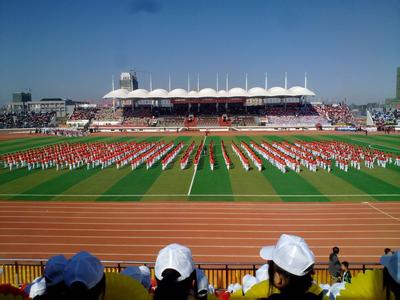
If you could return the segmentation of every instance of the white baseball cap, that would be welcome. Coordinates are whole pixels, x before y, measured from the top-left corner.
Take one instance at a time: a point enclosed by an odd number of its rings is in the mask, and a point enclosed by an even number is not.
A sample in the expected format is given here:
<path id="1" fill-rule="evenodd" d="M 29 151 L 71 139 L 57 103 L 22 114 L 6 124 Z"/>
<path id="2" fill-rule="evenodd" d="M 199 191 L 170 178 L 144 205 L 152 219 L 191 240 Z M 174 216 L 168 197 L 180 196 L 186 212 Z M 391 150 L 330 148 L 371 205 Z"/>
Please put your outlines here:
<path id="1" fill-rule="evenodd" d="M 155 275 L 157 279 L 162 280 L 163 278 L 162 273 L 167 269 L 172 269 L 176 271 L 181 275 L 177 280 L 182 281 L 190 277 L 194 269 L 191 250 L 188 248 L 179 244 L 174 243 L 167 246 L 160 250 L 155 265 Z"/>
<path id="2" fill-rule="evenodd" d="M 263 264 L 256 272 L 256 277 L 259 282 L 270 279 L 269 278 L 269 272 L 268 274 L 269 265 L 267 264 Z"/>
<path id="3" fill-rule="evenodd" d="M 246 274 L 242 279 L 242 285 L 243 293 L 246 294 L 248 290 L 252 288 L 254 285 L 258 283 L 258 281 L 256 277 Z"/>
<path id="4" fill-rule="evenodd" d="M 398 251 L 397 250 L 394 254 L 390 255 L 385 255 L 381 257 L 380 262 L 384 267 L 386 267 L 391 277 L 399 284 L 400 284 L 400 252 Z"/>
<path id="5" fill-rule="evenodd" d="M 277 265 L 284 270 L 290 273 L 295 275 L 300 276 L 306 275 L 308 270 L 315 262 L 315 257 L 313 253 L 303 238 L 294 235 L 282 234 L 280 238 L 275 246 L 267 246 L 262 248 L 260 252 L 261 257 L 266 260 L 271 260 Z"/>

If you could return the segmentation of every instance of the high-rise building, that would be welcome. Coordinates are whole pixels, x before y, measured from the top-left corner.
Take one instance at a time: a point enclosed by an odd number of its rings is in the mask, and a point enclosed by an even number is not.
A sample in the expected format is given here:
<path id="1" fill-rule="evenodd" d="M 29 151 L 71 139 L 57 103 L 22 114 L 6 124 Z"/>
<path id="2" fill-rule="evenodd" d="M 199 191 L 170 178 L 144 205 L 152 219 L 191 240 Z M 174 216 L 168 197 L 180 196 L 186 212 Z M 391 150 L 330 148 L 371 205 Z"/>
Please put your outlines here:
<path id="1" fill-rule="evenodd" d="M 31 97 L 31 93 L 19 92 L 15 92 L 17 93 L 13 93 L 13 97 L 12 102 L 14 103 L 23 102 L 23 103 L 31 101 L 32 95 Z"/>
<path id="2" fill-rule="evenodd" d="M 120 81 L 119 81 L 121 90 L 122 89 L 125 89 L 129 91 L 132 91 L 137 89 L 138 87 L 138 83 L 136 75 L 136 73 L 126 72 L 122 72 L 120 76 Z"/>
<path id="3" fill-rule="evenodd" d="M 397 70 L 396 90 L 396 98 L 390 98 L 385 100 L 385 105 L 386 109 L 400 109 L 400 67 L 398 67 Z"/>
<path id="4" fill-rule="evenodd" d="M 397 70 L 397 79 L 396 94 L 396 98 L 399 99 L 400 99 L 400 67 L 398 67 Z"/>

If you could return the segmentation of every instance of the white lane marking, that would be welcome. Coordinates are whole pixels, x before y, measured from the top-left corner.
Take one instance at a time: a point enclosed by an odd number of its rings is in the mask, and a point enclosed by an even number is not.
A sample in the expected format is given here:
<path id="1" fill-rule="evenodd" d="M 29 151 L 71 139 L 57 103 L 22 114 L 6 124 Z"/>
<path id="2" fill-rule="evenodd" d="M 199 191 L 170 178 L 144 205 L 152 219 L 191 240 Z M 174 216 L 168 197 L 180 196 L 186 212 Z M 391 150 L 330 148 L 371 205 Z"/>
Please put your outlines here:
<path id="1" fill-rule="evenodd" d="M 175 223 L 158 222 L 113 222 L 109 223 L 103 222 L 67 222 L 45 221 L 30 221 L 26 220 L 22 221 L 14 221 L 16 220 L 8 221 L 0 220 L 0 224 L 7 224 L 11 223 L 16 224 L 36 224 L 69 225 L 97 225 L 108 226 L 112 225 L 125 226 L 159 226 L 163 228 L 166 226 L 199 226 L 203 227 L 208 226 L 242 226 L 259 227 L 263 227 L 294 226 L 313 226 L 315 227 L 326 226 L 330 227 L 335 226 L 339 226 L 336 224 L 300 224 L 257 224 L 253 223 L 249 224 L 245 223 L 244 224 L 238 223 L 206 223 L 202 222 L 196 223 L 179 222 Z M 362 223 L 364 224 L 356 223 L 357 224 L 349 223 L 343 223 L 339 225 L 345 226 L 364 226 L 368 225 L 379 226 L 399 226 L 400 224 L 382 223 Z M 323 218 L 319 219 L 309 219 L 296 219 L 302 221 L 321 221 L 332 220 L 336 221 L 341 220 L 349 220 L 348 218 L 344 218 L 326 219 Z M 294 219 L 268 219 L 274 221 L 291 221 Z M 387 218 L 381 218 L 378 220 L 387 220 Z M 366 218 L 365 220 L 371 220 Z M 353 220 L 359 220 L 358 218 Z"/>
<path id="2" fill-rule="evenodd" d="M 192 187 L 194 182 L 195 176 L 197 172 L 197 167 L 194 166 L 194 170 L 190 185 L 187 195 L 188 197 L 191 193 Z M 203 142 L 203 147 L 204 147 L 206 140 L 207 136 L 205 136 Z"/>
<path id="3" fill-rule="evenodd" d="M 47 243 L 21 242 L 0 242 L 0 245 L 4 245 L 9 246 L 13 245 L 16 246 L 51 246 L 74 247 L 115 247 L 124 248 L 129 247 L 133 248 L 148 247 L 154 247 L 161 248 L 165 247 L 165 244 L 122 244 L 90 243 Z M 259 249 L 263 246 L 245 245 L 196 245 L 188 244 L 187 247 L 192 248 L 208 248 L 206 249 L 214 248 L 253 249 Z M 341 248 L 375 248 L 379 248 L 379 249 L 387 247 L 394 248 L 400 248 L 400 244 L 396 245 L 389 245 L 385 244 L 381 245 L 343 245 L 337 244 Z M 317 249 L 331 249 L 333 245 L 326 245 L 322 246 L 318 245 L 310 245 L 310 247 Z"/>
<path id="4" fill-rule="evenodd" d="M 115 217 L 103 216 L 66 216 L 38 215 L 34 216 L 18 215 L 6 215 L 2 216 L 0 213 L 1 220 L 0 223 L 5 222 L 3 218 L 12 218 L 13 220 L 21 218 L 25 220 L 28 219 L 71 219 L 94 220 L 116 220 Z M 321 218 L 314 218 L 310 217 L 304 218 L 296 218 L 284 216 L 280 218 L 268 218 L 269 221 L 320 221 L 331 220 L 335 221 L 356 220 L 388 220 L 384 217 L 357 217 L 353 218 L 349 217 Z M 215 221 L 223 220 L 230 221 L 228 220 L 243 221 L 258 221 L 265 222 L 266 218 L 261 218 L 251 217 L 247 218 L 229 217 L 205 217 L 179 217 L 179 220 L 217 220 Z M 153 222 L 119 222 L 105 223 L 108 224 L 117 224 L 148 225 L 158 224 L 161 225 L 165 224 L 172 225 L 177 225 L 186 224 L 190 225 L 196 223 L 182 222 L 168 223 L 155 221 Z M 240 223 L 236 224 L 234 223 L 230 224 L 224 223 L 210 223 L 209 225 L 243 225 Z M 120 217 L 116 219 L 120 221 L 125 220 L 132 220 L 132 217 Z M 176 221 L 177 217 L 163 217 L 162 220 L 171 220 Z M 149 220 L 149 217 L 135 217 L 135 220 Z M 259 226 L 265 226 L 265 224 L 255 223 L 248 224 L 248 225 Z M 94 224 L 93 221 L 87 224 Z M 204 221 L 201 224 L 207 225 Z M 60 223 L 67 223 L 65 222 L 57 222 Z"/>
<path id="5" fill-rule="evenodd" d="M 400 222 L 400 218 L 395 217 L 376 207 L 370 203 L 369 202 L 365 202 L 365 204 L 366 204 L 375 210 L 389 217 L 390 218 Z"/>
<path id="6" fill-rule="evenodd" d="M 158 240 L 163 239 L 172 239 L 174 240 L 179 239 L 202 240 L 263 240 L 261 241 L 269 240 L 276 241 L 278 237 L 207 237 L 185 236 L 144 236 L 140 237 L 136 236 L 126 236 L 104 235 L 46 235 L 24 234 L 0 234 L 0 237 L 27 238 L 72 238 L 99 239 L 128 239 L 133 240 L 150 239 L 148 240 L 154 239 Z M 341 237 L 340 240 L 364 240 L 368 241 L 373 240 L 400 240 L 400 237 Z M 307 237 L 307 240 L 324 241 L 329 241 L 334 239 L 332 237 L 328 238 L 324 237 Z"/>

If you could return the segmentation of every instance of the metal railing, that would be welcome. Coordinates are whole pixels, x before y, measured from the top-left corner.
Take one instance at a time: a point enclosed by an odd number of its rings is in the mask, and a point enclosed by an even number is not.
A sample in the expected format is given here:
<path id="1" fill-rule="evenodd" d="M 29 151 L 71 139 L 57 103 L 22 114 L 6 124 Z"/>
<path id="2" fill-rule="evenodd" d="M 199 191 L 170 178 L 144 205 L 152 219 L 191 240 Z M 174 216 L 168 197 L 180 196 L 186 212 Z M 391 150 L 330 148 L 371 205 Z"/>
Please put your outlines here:
<path id="1" fill-rule="evenodd" d="M 225 288 L 232 283 L 241 283 L 243 277 L 247 274 L 255 276 L 257 269 L 262 265 L 258 263 L 197 263 L 196 267 L 201 268 L 205 273 L 208 278 L 210 283 L 216 288 Z M 31 282 L 37 277 L 42 276 L 47 259 L 0 259 L 0 265 L 3 269 L 3 273 L 0 277 L 0 284 L 7 283 L 17 286 L 22 284 Z M 119 272 L 128 266 L 141 265 L 145 265 L 150 268 L 152 278 L 154 278 L 154 262 L 132 261 L 101 261 L 105 267 L 105 272 Z M 315 270 L 314 279 L 318 284 L 323 283 L 331 283 L 331 278 L 328 269 L 328 263 L 324 263 L 315 264 Z M 359 273 L 365 273 L 366 270 L 381 268 L 381 265 L 377 263 L 369 263 L 354 263 L 350 265 L 350 271 L 353 277 Z"/>

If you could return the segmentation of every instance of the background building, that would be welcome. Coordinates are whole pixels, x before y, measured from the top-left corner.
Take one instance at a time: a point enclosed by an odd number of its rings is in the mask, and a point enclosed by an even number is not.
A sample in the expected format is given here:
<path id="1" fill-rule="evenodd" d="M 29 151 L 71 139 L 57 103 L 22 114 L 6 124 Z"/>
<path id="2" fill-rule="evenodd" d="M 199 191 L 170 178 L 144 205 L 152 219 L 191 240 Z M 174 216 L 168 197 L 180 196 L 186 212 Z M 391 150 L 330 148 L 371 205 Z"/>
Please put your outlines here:
<path id="1" fill-rule="evenodd" d="M 127 72 L 123 72 L 120 76 L 120 81 L 119 81 L 121 90 L 122 89 L 125 89 L 129 91 L 132 91 L 138 89 L 138 83 L 136 73 Z"/>
<path id="2" fill-rule="evenodd" d="M 397 69 L 397 73 L 396 90 L 396 98 L 392 98 L 388 99 L 385 100 L 385 108 L 388 109 L 400 109 L 400 67 L 398 67 Z"/>

